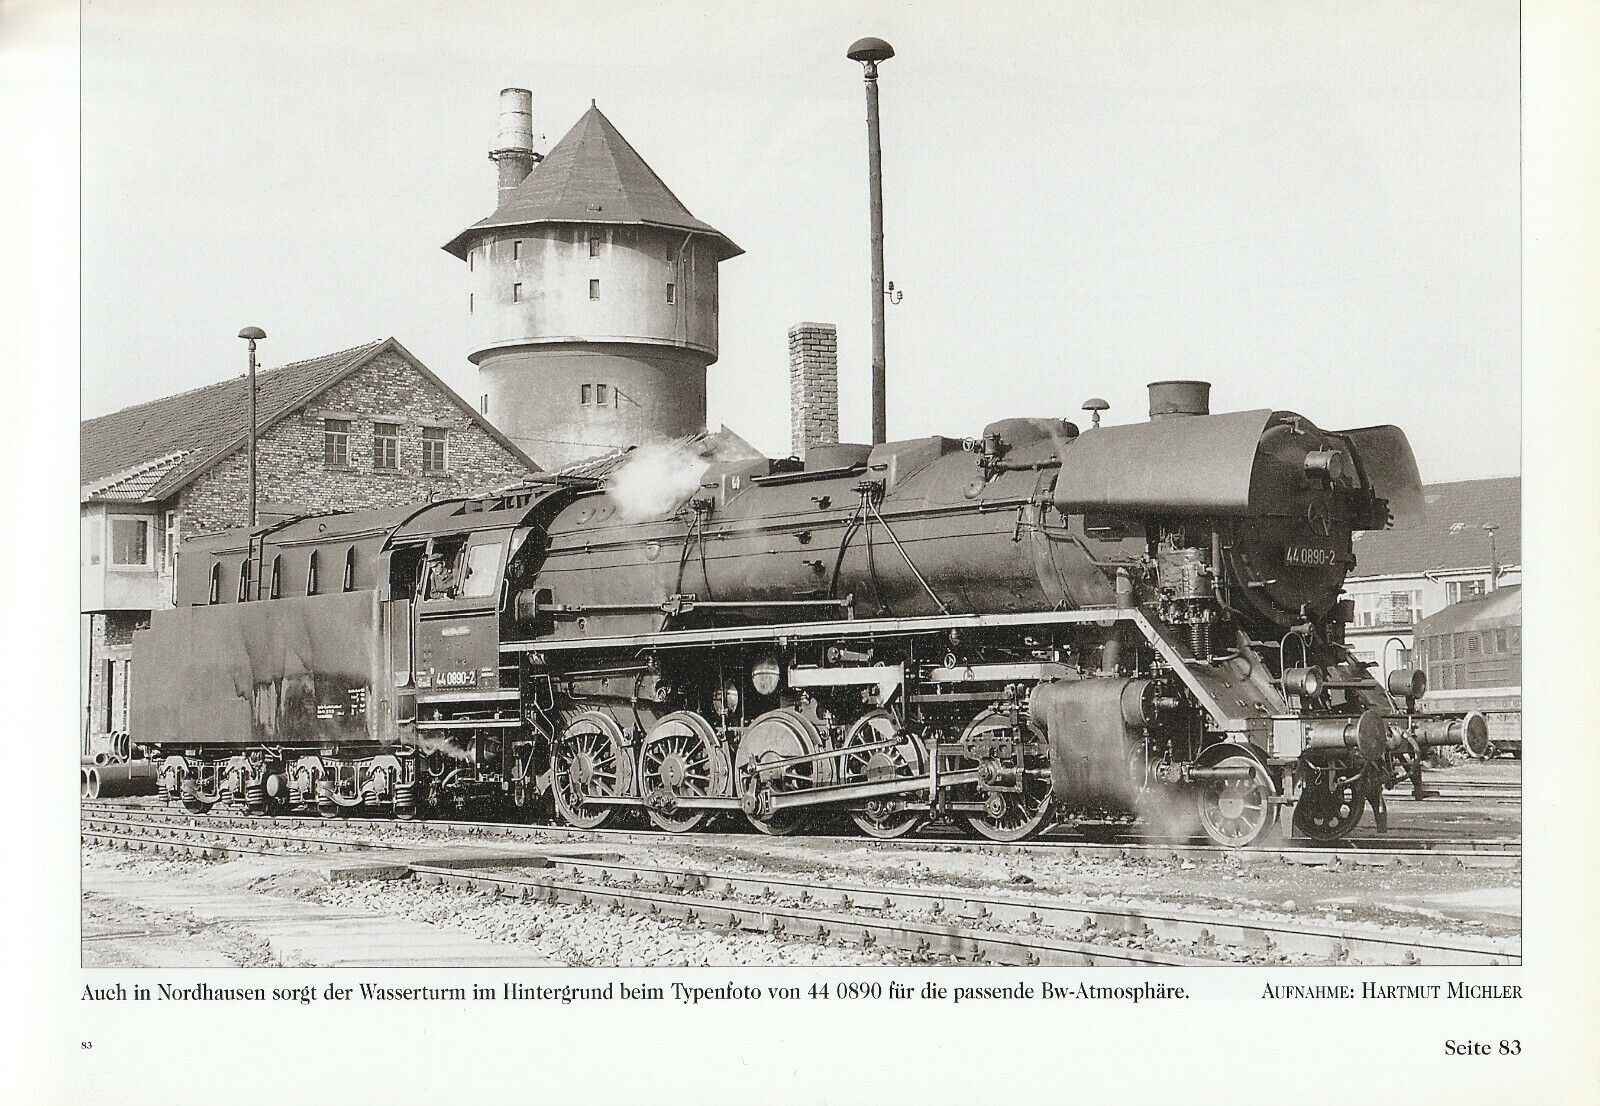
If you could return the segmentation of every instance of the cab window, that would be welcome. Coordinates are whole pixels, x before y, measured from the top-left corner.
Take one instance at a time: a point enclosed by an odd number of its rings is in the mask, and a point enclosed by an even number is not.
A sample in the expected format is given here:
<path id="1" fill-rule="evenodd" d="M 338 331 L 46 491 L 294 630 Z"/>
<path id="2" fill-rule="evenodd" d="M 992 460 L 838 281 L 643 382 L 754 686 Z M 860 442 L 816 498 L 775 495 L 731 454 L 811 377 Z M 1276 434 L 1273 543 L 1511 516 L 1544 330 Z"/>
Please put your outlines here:
<path id="1" fill-rule="evenodd" d="M 501 547 L 496 543 L 470 546 L 467 552 L 465 572 L 461 587 L 461 596 L 472 598 L 481 598 L 495 595 L 499 585 L 499 570 Z"/>

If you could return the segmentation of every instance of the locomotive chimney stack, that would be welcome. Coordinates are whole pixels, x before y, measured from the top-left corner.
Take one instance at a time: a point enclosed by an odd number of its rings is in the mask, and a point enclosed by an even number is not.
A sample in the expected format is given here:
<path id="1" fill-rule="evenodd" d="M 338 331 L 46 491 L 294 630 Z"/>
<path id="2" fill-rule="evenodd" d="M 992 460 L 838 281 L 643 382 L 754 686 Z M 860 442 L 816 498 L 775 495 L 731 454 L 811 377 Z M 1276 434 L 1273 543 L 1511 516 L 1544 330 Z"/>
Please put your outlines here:
<path id="1" fill-rule="evenodd" d="M 1209 382 L 1193 380 L 1167 380 L 1148 384 L 1150 420 L 1156 420 L 1171 417 L 1209 414 L 1209 395 L 1211 386 Z"/>
<path id="2" fill-rule="evenodd" d="M 488 155 L 496 165 L 498 177 L 497 205 L 503 204 L 533 169 L 541 157 L 535 152 L 532 124 L 532 95 L 529 89 L 507 88 L 500 92 L 498 129 L 494 147 Z"/>

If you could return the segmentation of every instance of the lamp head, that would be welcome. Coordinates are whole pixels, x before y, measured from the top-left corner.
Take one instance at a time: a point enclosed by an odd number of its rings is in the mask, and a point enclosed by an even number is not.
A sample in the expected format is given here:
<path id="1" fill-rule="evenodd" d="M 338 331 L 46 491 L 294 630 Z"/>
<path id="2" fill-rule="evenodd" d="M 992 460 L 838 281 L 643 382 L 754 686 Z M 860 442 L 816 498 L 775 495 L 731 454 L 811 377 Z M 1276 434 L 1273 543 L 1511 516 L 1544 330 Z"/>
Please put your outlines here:
<path id="1" fill-rule="evenodd" d="M 252 341 L 256 340 L 263 339 L 267 336 L 263 329 L 256 327 L 246 327 L 240 331 L 238 337 Z"/>
<path id="2" fill-rule="evenodd" d="M 848 59 L 864 63 L 875 64 L 892 58 L 895 54 L 891 45 L 882 39 L 874 37 L 864 37 L 852 44 L 847 53 Z"/>

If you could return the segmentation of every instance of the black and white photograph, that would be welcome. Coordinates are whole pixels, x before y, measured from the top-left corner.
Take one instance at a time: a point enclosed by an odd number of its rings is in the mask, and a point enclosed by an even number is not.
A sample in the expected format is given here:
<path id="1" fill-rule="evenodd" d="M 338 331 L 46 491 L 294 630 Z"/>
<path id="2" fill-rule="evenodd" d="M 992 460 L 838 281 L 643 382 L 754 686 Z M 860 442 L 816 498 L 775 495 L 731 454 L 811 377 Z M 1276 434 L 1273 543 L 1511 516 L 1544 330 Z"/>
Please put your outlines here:
<path id="1" fill-rule="evenodd" d="M 1525 545 L 1524 466 L 1593 403 L 1529 337 L 1555 313 L 1531 302 L 1557 231 L 1530 199 L 1529 17 L 1517 0 L 752 5 L 90 0 L 74 6 L 70 185 L 73 359 L 49 385 L 65 410 L 39 497 L 58 520 L 47 633 L 70 679 L 12 740 L 13 786 L 63 817 L 76 749 L 75 839 L 50 864 L 72 913 L 53 923 L 63 998 L 102 1025 L 154 1016 L 141 1056 L 68 1028 L 71 1070 L 16 1101 L 282 1101 L 221 1077 L 228 1064 L 297 1066 L 373 1066 L 359 1101 L 439 1101 L 505 1084 L 487 1055 L 453 1091 L 445 1055 L 323 1054 L 312 1042 L 342 1019 L 553 1024 L 575 1067 L 547 1097 L 671 1101 L 963 1101 L 983 1085 L 952 1053 L 885 1091 L 920 1019 L 977 1068 L 1005 1063 L 1007 1025 L 1097 1041 L 1093 1087 L 1169 1102 L 1174 1087 L 1116 1082 L 1136 1039 L 1245 1018 L 1284 1032 L 1335 1015 L 1346 1047 L 1232 1054 L 1250 1070 L 1345 1064 L 1401 1031 L 1462 1103 L 1558 1071 L 1531 1027 L 1538 926 L 1572 911 L 1528 890 L 1536 867 L 1592 900 L 1592 853 L 1540 852 L 1546 810 L 1591 823 L 1523 774 L 1590 777 L 1592 652 L 1530 645 L 1525 703 L 1523 590 L 1594 606 L 1558 558 L 1595 525 L 1593 492 L 1559 501 L 1566 541 Z M 846 1068 L 766 1090 L 682 1052 L 695 1025 L 809 1034 L 847 1006 Z M 617 1010 L 644 1050 L 607 1084 L 607 1045 L 586 1035 Z M 128 1065 L 209 1069 L 199 1080 L 130 1091 Z M 1041 1078 L 1005 1100 L 1058 1102 L 1071 1086 Z M 778 1049 L 769 1076 L 806 1070 Z M 658 1041 L 638 1026 L 686 1018 Z"/>

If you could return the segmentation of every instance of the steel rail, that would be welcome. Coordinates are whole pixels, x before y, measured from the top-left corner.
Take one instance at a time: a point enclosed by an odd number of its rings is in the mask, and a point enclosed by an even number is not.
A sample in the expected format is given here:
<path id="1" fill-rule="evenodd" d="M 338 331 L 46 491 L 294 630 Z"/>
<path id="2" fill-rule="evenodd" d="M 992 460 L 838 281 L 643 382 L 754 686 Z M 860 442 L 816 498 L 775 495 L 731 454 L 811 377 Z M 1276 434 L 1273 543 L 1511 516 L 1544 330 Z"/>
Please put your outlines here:
<path id="1" fill-rule="evenodd" d="M 1235 849 L 1217 845 L 1127 838 L 1103 841 L 1051 835 L 1023 842 L 1000 842 L 949 837 L 914 837 L 881 842 L 858 836 L 816 834 L 783 839 L 788 844 L 861 844 L 900 851 L 957 851 L 1027 856 L 1133 860 L 1228 860 L 1250 864 L 1274 862 L 1295 864 L 1416 867 L 1423 870 L 1520 867 L 1522 857 L 1520 842 L 1505 840 L 1423 840 L 1372 845 L 1365 839 Z M 137 807 L 84 803 L 84 808 L 147 813 L 165 819 L 201 824 L 223 818 L 246 825 L 311 825 L 392 832 L 433 830 L 452 835 L 515 838 L 533 841 L 550 836 L 576 841 L 659 845 L 681 840 L 695 844 L 740 845 L 767 840 L 748 833 L 702 832 L 681 833 L 641 828 L 582 828 L 560 825 L 443 819 L 396 820 L 388 817 L 356 817 L 333 819 L 304 815 L 194 814 Z"/>
<path id="2" fill-rule="evenodd" d="M 1110 938 L 1151 938 L 1203 948 L 1229 948 L 1257 954 L 1295 954 L 1343 964 L 1503 965 L 1520 963 L 1520 952 L 1493 943 L 1447 939 L 1415 940 L 1368 929 L 1289 925 L 1215 915 L 1103 906 L 1050 899 L 800 880 L 764 874 L 737 874 L 556 856 L 551 870 L 570 874 L 574 879 L 464 872 L 439 862 L 407 865 L 422 881 L 501 891 L 587 906 L 597 901 L 617 908 L 692 921 L 726 916 L 726 924 L 763 932 L 886 943 L 909 951 L 1006 964 L 1212 964 L 1233 962 L 1216 958 L 1114 948 L 1092 941 L 1062 939 L 1033 929 L 1019 932 L 970 929 L 961 923 L 984 922 L 1038 927 Z M 145 834 L 92 829 L 103 821 L 90 818 L 81 836 L 87 842 L 216 858 L 234 853 L 257 855 L 401 848 L 200 825 L 147 825 Z M 915 912 L 938 920 L 933 922 L 816 910 L 813 903 L 849 911 Z M 704 895 L 725 896 L 708 903 Z"/>

